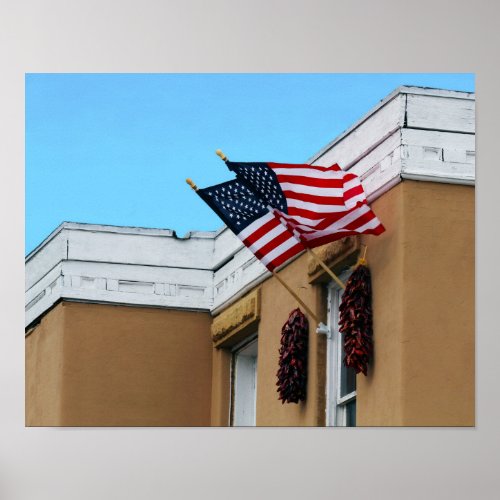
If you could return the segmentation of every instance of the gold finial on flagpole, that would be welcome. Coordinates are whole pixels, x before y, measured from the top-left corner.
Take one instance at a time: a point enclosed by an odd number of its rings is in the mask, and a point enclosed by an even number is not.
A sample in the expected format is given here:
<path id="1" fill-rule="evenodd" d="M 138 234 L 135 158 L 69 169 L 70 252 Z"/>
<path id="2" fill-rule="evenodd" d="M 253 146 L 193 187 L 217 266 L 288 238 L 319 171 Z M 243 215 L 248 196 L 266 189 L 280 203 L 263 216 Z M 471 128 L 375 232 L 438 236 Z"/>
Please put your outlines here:
<path id="1" fill-rule="evenodd" d="M 187 177 L 186 182 L 193 190 L 197 191 L 198 189 L 197 185 L 189 178 L 188 179 Z"/>
<path id="2" fill-rule="evenodd" d="M 216 153 L 223 161 L 228 161 L 228 159 L 223 152 L 219 149 L 218 150 L 217 148 Z"/>
<path id="3" fill-rule="evenodd" d="M 364 245 L 364 249 L 363 256 L 358 259 L 358 265 L 365 265 L 367 264 L 366 257 L 367 250 L 367 246 L 366 244 L 362 244 L 363 247 Z"/>

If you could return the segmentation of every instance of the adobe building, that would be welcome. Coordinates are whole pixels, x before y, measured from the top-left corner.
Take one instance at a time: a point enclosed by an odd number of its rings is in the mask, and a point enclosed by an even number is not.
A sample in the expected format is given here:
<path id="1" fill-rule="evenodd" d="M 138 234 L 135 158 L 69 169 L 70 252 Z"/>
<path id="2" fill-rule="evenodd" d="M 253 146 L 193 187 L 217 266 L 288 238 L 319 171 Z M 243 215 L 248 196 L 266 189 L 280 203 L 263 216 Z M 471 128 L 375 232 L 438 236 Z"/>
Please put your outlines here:
<path id="1" fill-rule="evenodd" d="M 304 253 L 278 272 L 296 291 L 327 327 L 319 327 L 310 317 L 307 400 L 298 404 L 282 404 L 278 399 L 276 380 L 282 326 L 298 303 L 230 231 L 192 232 L 181 238 L 170 230 L 63 223 L 26 257 L 26 426 L 475 426 L 474 363 L 474 183 L 475 175 L 474 94 L 403 86 L 395 90 L 365 116 L 308 161 L 316 166 L 337 163 L 361 177 L 370 204 L 387 229 L 381 236 L 349 237 L 316 249 L 325 262 L 345 281 L 364 243 L 373 284 L 374 356 L 367 377 L 353 374 L 343 366 L 337 321 L 341 289 Z M 193 195 L 193 203 L 203 203 Z"/>

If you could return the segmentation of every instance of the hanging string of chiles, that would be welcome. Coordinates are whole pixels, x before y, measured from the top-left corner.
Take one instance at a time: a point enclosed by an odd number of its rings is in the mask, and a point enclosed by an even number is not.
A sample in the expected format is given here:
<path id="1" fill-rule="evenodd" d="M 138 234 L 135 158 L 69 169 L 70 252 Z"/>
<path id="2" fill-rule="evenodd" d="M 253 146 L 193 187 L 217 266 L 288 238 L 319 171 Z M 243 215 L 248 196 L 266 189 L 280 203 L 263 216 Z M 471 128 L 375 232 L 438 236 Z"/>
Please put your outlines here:
<path id="1" fill-rule="evenodd" d="M 365 259 L 361 258 L 347 282 L 340 306 L 339 331 L 344 337 L 344 363 L 347 367 L 351 367 L 358 373 L 362 372 L 366 377 L 368 365 L 373 353 L 373 344 L 372 307 L 371 303 L 372 297 L 371 276 Z"/>
<path id="2" fill-rule="evenodd" d="M 283 403 L 296 403 L 306 400 L 307 373 L 308 330 L 309 329 L 307 317 L 298 308 L 292 311 L 287 321 L 282 327 L 281 344 L 279 352 L 279 369 L 277 373 L 277 382 L 279 398 Z"/>

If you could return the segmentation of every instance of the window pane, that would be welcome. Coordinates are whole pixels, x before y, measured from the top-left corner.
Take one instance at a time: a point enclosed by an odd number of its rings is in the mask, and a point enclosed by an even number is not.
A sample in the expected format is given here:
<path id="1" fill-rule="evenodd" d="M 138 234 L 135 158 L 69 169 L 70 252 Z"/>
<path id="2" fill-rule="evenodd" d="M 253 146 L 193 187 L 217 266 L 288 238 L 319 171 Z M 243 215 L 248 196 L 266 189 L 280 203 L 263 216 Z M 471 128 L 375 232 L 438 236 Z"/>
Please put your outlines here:
<path id="1" fill-rule="evenodd" d="M 341 362 L 340 387 L 340 395 L 341 397 L 351 393 L 356 390 L 356 374 L 354 368 L 348 368 Z"/>
<path id="2" fill-rule="evenodd" d="M 354 401 L 351 401 L 345 405 L 346 417 L 346 426 L 349 427 L 355 427 L 356 425 L 356 400 L 352 400 Z"/>

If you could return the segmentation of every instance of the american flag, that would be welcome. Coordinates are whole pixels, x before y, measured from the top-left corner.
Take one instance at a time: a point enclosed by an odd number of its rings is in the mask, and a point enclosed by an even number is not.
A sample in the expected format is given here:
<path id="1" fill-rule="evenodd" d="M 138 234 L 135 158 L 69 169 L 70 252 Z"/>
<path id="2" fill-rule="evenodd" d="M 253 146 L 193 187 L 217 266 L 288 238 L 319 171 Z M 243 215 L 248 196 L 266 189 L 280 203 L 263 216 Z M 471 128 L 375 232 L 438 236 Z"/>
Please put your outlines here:
<path id="1" fill-rule="evenodd" d="M 266 201 L 260 198 L 243 183 L 237 179 L 197 190 L 200 196 L 219 216 L 232 232 L 236 234 L 242 241 L 267 268 L 271 271 L 283 264 L 291 258 L 306 249 L 299 239 L 292 234 L 276 215 L 272 207 L 277 206 L 284 210 L 286 206 L 286 201 L 279 189 L 275 189 L 271 186 L 266 194 Z"/>
<path id="2" fill-rule="evenodd" d="M 263 200 L 271 206 L 276 217 L 308 248 L 313 248 L 347 236 L 362 234 L 381 234 L 385 229 L 367 203 L 365 194 L 359 178 L 354 174 L 344 171 L 336 164 L 329 167 L 315 166 L 304 164 L 254 163 L 241 163 L 226 161 L 228 168 L 236 174 L 238 179 Z"/>

